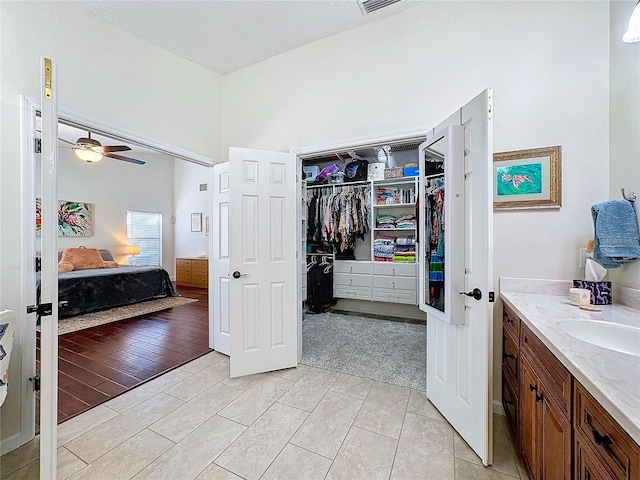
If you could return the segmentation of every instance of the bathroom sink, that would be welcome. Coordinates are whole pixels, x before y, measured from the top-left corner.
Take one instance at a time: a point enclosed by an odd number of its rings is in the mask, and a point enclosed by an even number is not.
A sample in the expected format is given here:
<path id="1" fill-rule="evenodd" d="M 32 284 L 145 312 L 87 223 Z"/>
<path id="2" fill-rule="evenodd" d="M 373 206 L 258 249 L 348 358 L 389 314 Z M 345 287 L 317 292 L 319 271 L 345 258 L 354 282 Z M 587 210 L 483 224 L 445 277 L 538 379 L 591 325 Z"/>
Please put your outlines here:
<path id="1" fill-rule="evenodd" d="M 565 321 L 561 321 L 559 325 L 560 329 L 569 335 L 585 342 L 607 349 L 637 356 L 640 356 L 640 328 L 616 323 L 591 320 L 569 320 Z"/>

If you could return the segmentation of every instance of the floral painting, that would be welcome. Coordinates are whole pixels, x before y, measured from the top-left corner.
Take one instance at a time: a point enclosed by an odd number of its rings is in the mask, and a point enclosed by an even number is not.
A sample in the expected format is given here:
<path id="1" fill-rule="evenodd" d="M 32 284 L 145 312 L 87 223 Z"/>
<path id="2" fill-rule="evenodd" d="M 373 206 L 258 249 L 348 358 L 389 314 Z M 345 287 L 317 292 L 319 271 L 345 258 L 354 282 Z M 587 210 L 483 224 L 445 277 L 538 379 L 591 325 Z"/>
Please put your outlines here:
<path id="1" fill-rule="evenodd" d="M 59 201 L 58 206 L 58 236 L 76 236 L 87 237 L 93 235 L 93 206 L 91 203 L 72 201 Z M 36 198 L 36 230 L 39 234 L 41 230 L 41 198 Z"/>

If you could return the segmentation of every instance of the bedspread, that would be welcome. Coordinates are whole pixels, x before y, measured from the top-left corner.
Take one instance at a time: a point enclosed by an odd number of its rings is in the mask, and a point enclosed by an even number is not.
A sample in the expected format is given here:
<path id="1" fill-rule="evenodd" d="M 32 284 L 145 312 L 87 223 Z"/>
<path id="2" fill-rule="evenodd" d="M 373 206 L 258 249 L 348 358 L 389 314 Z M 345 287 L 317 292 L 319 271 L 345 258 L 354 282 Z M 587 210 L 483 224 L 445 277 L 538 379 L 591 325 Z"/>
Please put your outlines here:
<path id="1" fill-rule="evenodd" d="M 119 266 L 118 268 L 90 269 L 67 272 L 58 274 L 58 302 L 67 302 L 67 305 L 59 308 L 59 318 L 69 317 L 106 309 L 133 304 L 159 298 L 179 296 L 176 292 L 167 271 L 159 267 Z M 40 297 L 40 274 L 37 276 L 37 296 Z"/>

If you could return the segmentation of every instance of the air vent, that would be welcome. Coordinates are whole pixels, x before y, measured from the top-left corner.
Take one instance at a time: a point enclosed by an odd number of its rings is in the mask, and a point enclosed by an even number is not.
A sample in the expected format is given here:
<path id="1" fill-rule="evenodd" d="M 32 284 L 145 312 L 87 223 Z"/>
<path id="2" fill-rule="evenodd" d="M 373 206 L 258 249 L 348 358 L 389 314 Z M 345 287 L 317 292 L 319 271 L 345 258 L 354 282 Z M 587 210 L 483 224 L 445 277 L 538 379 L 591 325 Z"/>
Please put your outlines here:
<path id="1" fill-rule="evenodd" d="M 402 144 L 392 145 L 390 149 L 390 152 L 397 152 L 413 150 L 417 150 L 420 144 L 421 143 L 411 143 L 407 144 Z"/>
<path id="2" fill-rule="evenodd" d="M 199 184 L 199 191 L 207 191 L 208 189 L 208 184 L 206 183 L 202 183 L 204 184 Z"/>
<path id="3" fill-rule="evenodd" d="M 364 15 L 370 14 L 373 12 L 389 6 L 396 3 L 401 0 L 359 0 L 358 3 L 363 14 Z"/>

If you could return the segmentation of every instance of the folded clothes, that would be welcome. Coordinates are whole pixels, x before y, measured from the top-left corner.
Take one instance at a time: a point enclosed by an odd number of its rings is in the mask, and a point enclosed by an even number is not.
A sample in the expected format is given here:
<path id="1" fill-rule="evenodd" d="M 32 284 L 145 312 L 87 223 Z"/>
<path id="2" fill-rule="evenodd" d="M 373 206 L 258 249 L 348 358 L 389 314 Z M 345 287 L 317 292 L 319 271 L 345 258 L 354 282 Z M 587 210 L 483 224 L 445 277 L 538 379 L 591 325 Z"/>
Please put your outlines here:
<path id="1" fill-rule="evenodd" d="M 374 256 L 374 260 L 377 261 L 392 262 L 393 260 L 393 258 L 388 257 L 384 257 Z"/>
<path id="2" fill-rule="evenodd" d="M 394 255 L 392 259 L 393 262 L 415 263 L 415 257 L 413 256 L 404 256 Z"/>
<path id="3" fill-rule="evenodd" d="M 395 239 L 395 243 L 396 245 L 409 246 L 414 246 L 415 244 L 415 239 L 413 236 L 409 236 L 405 237 L 400 236 Z"/>

